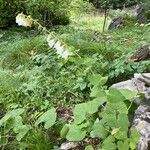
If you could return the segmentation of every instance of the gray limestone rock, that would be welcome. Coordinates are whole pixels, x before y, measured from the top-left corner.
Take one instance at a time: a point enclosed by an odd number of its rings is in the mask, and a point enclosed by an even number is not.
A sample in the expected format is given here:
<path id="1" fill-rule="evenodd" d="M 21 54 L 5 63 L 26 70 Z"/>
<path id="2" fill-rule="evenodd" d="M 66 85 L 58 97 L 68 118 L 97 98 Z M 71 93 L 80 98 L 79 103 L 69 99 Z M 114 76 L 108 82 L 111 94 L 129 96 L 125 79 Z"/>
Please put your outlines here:
<path id="1" fill-rule="evenodd" d="M 150 145 L 149 146 L 150 140 L 150 106 L 144 105 L 140 105 L 137 110 L 136 109 L 134 120 L 133 118 L 133 123 L 132 127 L 133 127 L 137 129 L 140 135 L 140 138 L 137 146 L 137 150 L 148 150 L 148 148 Z"/>

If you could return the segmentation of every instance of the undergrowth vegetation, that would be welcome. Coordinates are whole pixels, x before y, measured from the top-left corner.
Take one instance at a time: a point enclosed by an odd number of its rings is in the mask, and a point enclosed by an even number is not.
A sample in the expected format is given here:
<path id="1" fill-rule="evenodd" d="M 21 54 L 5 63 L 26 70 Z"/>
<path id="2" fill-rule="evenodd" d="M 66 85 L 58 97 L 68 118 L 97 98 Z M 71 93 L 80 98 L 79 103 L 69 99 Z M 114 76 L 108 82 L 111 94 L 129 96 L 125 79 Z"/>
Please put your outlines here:
<path id="1" fill-rule="evenodd" d="M 103 17 L 91 15 L 85 15 L 77 18 L 74 17 L 69 25 L 56 27 L 51 29 L 57 36 L 61 40 L 69 46 L 76 50 L 77 55 L 71 56 L 67 59 L 59 58 L 54 49 L 49 46 L 46 40 L 48 35 L 34 29 L 14 28 L 6 30 L 0 30 L 0 134 L 0 147 L 4 150 L 18 149 L 41 150 L 58 149 L 61 144 L 67 140 L 72 141 L 84 142 L 88 139 L 92 138 L 93 140 L 98 139 L 97 144 L 85 143 L 80 150 L 85 148 L 88 150 L 96 149 L 109 150 L 124 150 L 135 149 L 138 139 L 138 132 L 133 128 L 130 135 L 128 134 L 130 125 L 128 117 L 128 114 L 134 111 L 133 106 L 133 98 L 138 93 L 125 90 L 119 90 L 108 87 L 114 83 L 128 79 L 136 72 L 145 72 L 150 70 L 150 62 L 144 61 L 136 63 L 128 61 L 128 57 L 139 47 L 146 44 L 150 41 L 150 29 L 148 25 L 143 26 L 137 25 L 127 26 L 123 28 L 110 31 L 102 32 L 103 24 Z M 106 28 L 111 20 L 108 17 Z"/>

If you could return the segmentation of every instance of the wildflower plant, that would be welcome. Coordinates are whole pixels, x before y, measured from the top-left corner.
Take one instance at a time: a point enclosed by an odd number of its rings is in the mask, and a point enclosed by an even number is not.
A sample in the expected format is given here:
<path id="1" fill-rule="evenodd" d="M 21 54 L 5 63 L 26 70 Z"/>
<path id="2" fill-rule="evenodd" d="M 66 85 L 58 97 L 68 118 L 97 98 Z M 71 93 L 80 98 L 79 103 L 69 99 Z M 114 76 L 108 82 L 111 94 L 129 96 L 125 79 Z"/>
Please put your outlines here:
<path id="1" fill-rule="evenodd" d="M 47 38 L 47 40 L 49 47 L 54 49 L 56 50 L 56 54 L 58 54 L 58 58 L 68 59 L 68 57 L 73 55 L 72 49 L 75 49 L 70 47 L 69 46 L 58 38 L 54 33 L 49 31 L 39 23 L 30 16 L 27 16 L 22 13 L 21 13 L 17 15 L 16 18 L 16 23 L 20 26 L 28 27 L 32 27 L 33 25 L 37 25 L 39 30 L 45 31 L 49 34 Z M 78 54 L 75 52 L 74 52 L 74 53 Z"/>

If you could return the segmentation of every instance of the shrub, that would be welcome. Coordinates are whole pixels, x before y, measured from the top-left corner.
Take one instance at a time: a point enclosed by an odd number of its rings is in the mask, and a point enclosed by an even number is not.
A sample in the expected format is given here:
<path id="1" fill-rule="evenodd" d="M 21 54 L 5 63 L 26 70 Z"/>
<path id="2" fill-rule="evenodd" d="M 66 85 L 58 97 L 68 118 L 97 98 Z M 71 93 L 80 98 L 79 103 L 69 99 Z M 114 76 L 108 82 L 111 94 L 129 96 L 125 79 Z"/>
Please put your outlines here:
<path id="1" fill-rule="evenodd" d="M 15 15 L 19 12 L 23 10 L 23 6 L 21 0 L 10 0 L 12 1 L 8 0 L 0 0 L 0 27 L 4 27 L 7 26 L 11 24 L 15 21 Z"/>
<path id="2" fill-rule="evenodd" d="M 48 26 L 61 24 L 65 25 L 69 23 L 69 6 L 71 1 L 69 0 L 62 1 L 60 0 L 57 1 L 53 0 L 48 0 L 50 1 L 44 0 L 35 0 L 37 1 L 31 0 L 27 0 L 25 4 L 26 9 L 27 13 L 33 16 L 33 18 L 35 18 L 37 19 L 45 25 L 43 26 Z"/>
<path id="3" fill-rule="evenodd" d="M 10 25 L 13 23 L 15 23 L 15 16 L 20 12 L 24 12 L 31 15 L 35 18 L 37 19 L 46 26 L 56 25 L 61 24 L 65 25 L 69 23 L 69 12 L 70 0 L 61 1 L 59 0 L 58 1 L 52 0 L 36 0 L 38 1 L 31 0 L 23 1 L 23 2 L 20 0 L 0 0 L 0 17 L 1 15 L 0 21 L 0 25 L 1 27 L 5 26 Z"/>

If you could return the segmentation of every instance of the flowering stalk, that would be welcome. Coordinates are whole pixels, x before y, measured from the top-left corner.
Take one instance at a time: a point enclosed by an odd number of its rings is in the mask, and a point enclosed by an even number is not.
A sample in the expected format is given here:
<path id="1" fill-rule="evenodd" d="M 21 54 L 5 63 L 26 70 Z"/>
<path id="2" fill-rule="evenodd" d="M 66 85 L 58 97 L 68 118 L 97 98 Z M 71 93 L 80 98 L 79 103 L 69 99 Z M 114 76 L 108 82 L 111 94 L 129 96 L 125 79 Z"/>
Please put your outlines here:
<path id="1" fill-rule="evenodd" d="M 47 38 L 47 41 L 50 48 L 54 48 L 55 49 L 57 54 L 58 54 L 58 58 L 62 58 L 67 59 L 68 57 L 73 55 L 73 51 L 72 53 L 70 50 L 71 48 L 58 38 L 56 35 L 49 31 L 44 27 L 37 21 L 33 19 L 29 16 L 24 15 L 24 14 L 21 13 L 17 15 L 16 18 L 16 23 L 21 26 L 28 27 L 32 27 L 33 24 L 38 26 L 38 30 L 39 29 L 43 31 L 45 31 L 49 34 Z M 74 53 L 80 57 L 75 51 L 74 52 Z"/>

